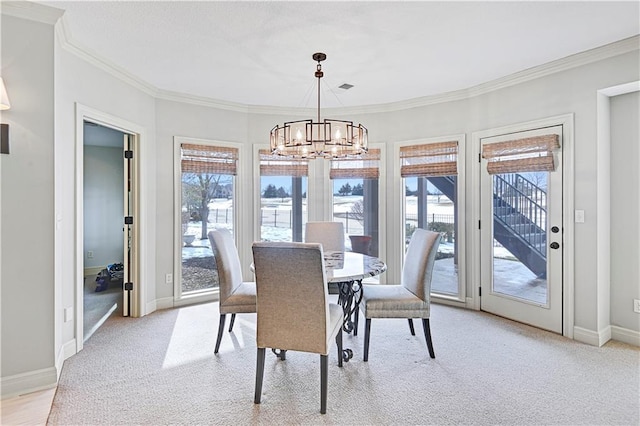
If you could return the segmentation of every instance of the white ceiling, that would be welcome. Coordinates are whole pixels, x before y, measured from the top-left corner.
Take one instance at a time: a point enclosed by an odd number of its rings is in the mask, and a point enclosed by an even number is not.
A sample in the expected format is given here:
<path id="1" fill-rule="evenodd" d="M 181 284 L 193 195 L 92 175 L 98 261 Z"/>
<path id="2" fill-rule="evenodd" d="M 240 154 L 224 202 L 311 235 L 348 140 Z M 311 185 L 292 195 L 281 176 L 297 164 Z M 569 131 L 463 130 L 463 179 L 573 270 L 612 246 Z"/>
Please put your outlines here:
<path id="1" fill-rule="evenodd" d="M 316 107 L 316 64 L 311 57 L 314 52 L 325 52 L 328 58 L 323 64 L 322 107 L 345 107 L 388 103 L 468 88 L 542 64 L 639 34 L 640 30 L 640 2 L 583 1 L 559 2 L 524 1 L 520 2 L 354 1 L 336 2 L 243 1 L 157 2 L 117 1 L 45 1 L 40 3 L 66 10 L 64 17 L 71 43 L 99 56 L 158 89 L 243 104 L 290 107 Z M 355 85 L 350 91 L 337 88 L 344 83 Z"/>

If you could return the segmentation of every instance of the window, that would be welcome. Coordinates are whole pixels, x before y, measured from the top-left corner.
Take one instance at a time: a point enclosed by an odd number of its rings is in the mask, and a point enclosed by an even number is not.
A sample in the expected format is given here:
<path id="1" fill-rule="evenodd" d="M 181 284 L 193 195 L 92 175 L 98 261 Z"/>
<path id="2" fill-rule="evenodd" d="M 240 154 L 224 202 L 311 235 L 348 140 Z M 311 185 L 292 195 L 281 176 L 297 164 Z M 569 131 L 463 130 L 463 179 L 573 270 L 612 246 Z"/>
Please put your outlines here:
<path id="1" fill-rule="evenodd" d="M 260 164 L 260 197 L 261 201 L 260 232 L 260 239 L 264 241 L 303 241 L 303 222 L 306 223 L 307 217 L 307 198 L 308 160 L 273 155 L 267 150 L 259 150 Z"/>
<path id="2" fill-rule="evenodd" d="M 212 252 L 207 235 L 209 230 L 216 228 L 225 228 L 234 233 L 234 183 L 237 170 L 238 150 L 234 148 L 204 144 L 181 143 L 179 147 L 180 151 L 180 200 L 182 245 L 181 254 L 180 283 L 180 295 L 191 294 L 210 291 L 218 287 L 218 279 Z"/>
<path id="3" fill-rule="evenodd" d="M 378 257 L 379 249 L 379 177 L 380 149 L 370 149 L 367 153 L 356 158 L 349 157 L 332 159 L 331 164 L 330 177 L 333 189 L 333 221 L 343 221 L 346 235 L 345 246 L 351 250 Z"/>
<path id="4" fill-rule="evenodd" d="M 432 293 L 463 300 L 464 294 L 464 282 L 460 275 L 461 233 L 458 226 L 465 223 L 461 218 L 465 210 L 460 204 L 464 198 L 459 194 L 463 180 L 459 179 L 458 170 L 464 169 L 459 165 L 459 141 L 447 141 L 400 147 L 401 175 L 404 180 L 405 194 L 404 217 L 405 227 L 405 247 L 409 243 L 412 233 L 418 228 L 439 232 L 442 237 L 436 258 L 432 282 Z"/>

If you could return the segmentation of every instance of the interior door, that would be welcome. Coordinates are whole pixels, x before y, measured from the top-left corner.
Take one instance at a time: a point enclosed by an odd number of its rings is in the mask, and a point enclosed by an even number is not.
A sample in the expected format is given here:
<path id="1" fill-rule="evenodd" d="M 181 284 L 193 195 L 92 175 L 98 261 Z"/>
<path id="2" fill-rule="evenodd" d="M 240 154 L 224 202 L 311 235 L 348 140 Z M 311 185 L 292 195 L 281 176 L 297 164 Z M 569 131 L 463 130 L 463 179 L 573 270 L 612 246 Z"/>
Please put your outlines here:
<path id="1" fill-rule="evenodd" d="M 553 150 L 553 161 L 556 168 L 552 171 L 519 171 L 491 174 L 487 170 L 488 160 L 481 159 L 481 275 L 480 304 L 482 310 L 558 333 L 562 333 L 562 275 L 563 255 L 562 202 L 562 135 L 563 127 L 559 125 L 481 138 L 482 149 L 487 144 L 532 139 L 546 135 L 558 135 L 560 148 Z"/>
<path id="2" fill-rule="evenodd" d="M 134 279 L 136 275 L 135 249 L 134 245 L 135 241 L 134 210 L 134 178 L 135 174 L 134 169 L 135 163 L 133 158 L 134 154 L 134 135 L 124 134 L 124 221 L 123 233 L 124 239 L 123 286 L 123 301 L 122 308 L 123 316 L 132 316 L 132 306 L 134 287 Z"/>

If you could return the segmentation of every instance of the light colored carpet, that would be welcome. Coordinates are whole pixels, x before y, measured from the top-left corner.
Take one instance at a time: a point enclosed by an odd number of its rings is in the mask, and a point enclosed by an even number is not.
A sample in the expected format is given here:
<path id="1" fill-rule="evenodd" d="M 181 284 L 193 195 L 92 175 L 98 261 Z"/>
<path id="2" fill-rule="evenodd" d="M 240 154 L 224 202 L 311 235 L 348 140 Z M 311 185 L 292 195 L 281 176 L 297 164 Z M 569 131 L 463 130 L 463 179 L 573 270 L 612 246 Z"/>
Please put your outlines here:
<path id="1" fill-rule="evenodd" d="M 65 362 L 49 418 L 48 425 L 146 425 L 343 424 L 354 425 L 463 424 L 485 425 L 546 424 L 639 425 L 640 349 L 613 341 L 598 349 L 547 332 L 484 313 L 433 304 L 431 323 L 436 359 L 429 359 L 420 323 L 416 323 L 416 337 L 410 335 L 406 320 L 373 320 L 369 363 L 362 362 L 363 320 L 358 337 L 345 335 L 344 344 L 354 350 L 354 358 L 339 369 L 335 349 L 330 355 L 328 407 L 326 416 L 319 413 L 319 356 L 289 351 L 286 361 L 279 361 L 268 351 L 261 405 L 253 404 L 255 376 L 255 314 L 238 314 L 233 333 L 225 332 L 219 355 L 213 354 L 218 321 L 217 302 L 162 311 L 137 319 L 111 316 L 84 346 L 84 350 Z"/>
<path id="2" fill-rule="evenodd" d="M 95 276 L 92 276 L 84 278 L 83 317 L 84 341 L 91 337 L 96 330 L 103 324 L 110 315 L 114 315 L 121 314 L 122 288 L 122 281 L 116 281 L 110 282 L 107 290 L 100 292 L 95 292 L 96 286 Z"/>

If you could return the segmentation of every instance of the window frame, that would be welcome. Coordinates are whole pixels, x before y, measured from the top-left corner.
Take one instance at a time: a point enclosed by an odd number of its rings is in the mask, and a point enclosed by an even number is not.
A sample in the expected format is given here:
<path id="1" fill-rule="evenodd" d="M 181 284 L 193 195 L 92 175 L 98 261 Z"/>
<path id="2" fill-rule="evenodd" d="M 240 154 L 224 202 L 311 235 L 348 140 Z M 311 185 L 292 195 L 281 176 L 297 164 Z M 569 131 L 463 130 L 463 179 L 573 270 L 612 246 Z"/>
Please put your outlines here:
<path id="1" fill-rule="evenodd" d="M 467 223 L 466 204 L 466 193 L 465 189 L 467 185 L 465 170 L 466 156 L 466 134 L 459 134 L 404 141 L 394 144 L 394 176 L 397 180 L 398 203 L 399 207 L 397 226 L 397 235 L 402 237 L 393 243 L 397 250 L 397 256 L 390 260 L 395 267 L 398 281 L 404 264 L 406 232 L 405 226 L 406 210 L 406 201 L 405 180 L 401 176 L 401 169 L 402 161 L 400 155 L 400 147 L 438 143 L 446 141 L 456 141 L 458 145 L 457 170 L 457 200 L 455 200 L 457 207 L 457 231 L 456 235 L 458 246 L 458 295 L 452 295 L 431 292 L 431 297 L 439 302 L 456 306 L 466 306 L 467 272 L 468 268 L 467 257 L 466 230 L 470 229 Z"/>
<path id="2" fill-rule="evenodd" d="M 241 177 L 242 169 L 243 145 L 238 143 L 214 140 L 174 136 L 174 200 L 173 204 L 174 210 L 174 265 L 173 270 L 174 306 L 179 306 L 215 300 L 219 299 L 219 287 L 192 293 L 183 294 L 182 285 L 182 222 L 181 218 L 182 208 L 182 179 L 181 148 L 182 144 L 204 145 L 217 147 L 238 149 L 238 154 L 236 168 L 236 175 L 232 177 L 233 185 L 233 193 L 232 197 L 233 207 L 232 226 L 234 239 L 238 247 L 238 241 L 242 241 L 239 230 L 240 226 L 240 212 L 242 208 L 239 195 L 241 190 Z"/>

